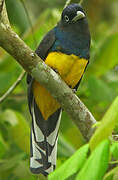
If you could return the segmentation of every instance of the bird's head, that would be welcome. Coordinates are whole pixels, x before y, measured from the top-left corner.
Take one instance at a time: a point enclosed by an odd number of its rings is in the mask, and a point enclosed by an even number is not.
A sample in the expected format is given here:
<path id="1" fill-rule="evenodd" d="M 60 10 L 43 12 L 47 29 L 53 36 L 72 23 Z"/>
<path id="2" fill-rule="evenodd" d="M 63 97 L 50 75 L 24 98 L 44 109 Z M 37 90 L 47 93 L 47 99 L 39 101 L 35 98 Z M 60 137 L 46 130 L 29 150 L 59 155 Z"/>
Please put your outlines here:
<path id="1" fill-rule="evenodd" d="M 86 18 L 85 12 L 84 11 L 82 7 L 78 4 L 71 4 L 69 5 L 63 10 L 61 18 L 61 23 L 66 24 L 64 25 L 73 24 L 77 22 L 81 21 Z"/>

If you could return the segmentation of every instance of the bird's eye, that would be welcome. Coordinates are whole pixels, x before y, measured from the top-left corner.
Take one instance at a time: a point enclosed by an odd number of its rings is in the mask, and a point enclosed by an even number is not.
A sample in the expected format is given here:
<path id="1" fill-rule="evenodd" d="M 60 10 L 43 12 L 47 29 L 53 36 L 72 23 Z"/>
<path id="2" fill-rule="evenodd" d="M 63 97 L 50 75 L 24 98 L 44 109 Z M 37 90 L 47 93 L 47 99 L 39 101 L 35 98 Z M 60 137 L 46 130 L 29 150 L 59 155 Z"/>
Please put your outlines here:
<path id="1" fill-rule="evenodd" d="M 69 20 L 69 18 L 66 14 L 64 17 L 66 22 L 70 21 Z"/>

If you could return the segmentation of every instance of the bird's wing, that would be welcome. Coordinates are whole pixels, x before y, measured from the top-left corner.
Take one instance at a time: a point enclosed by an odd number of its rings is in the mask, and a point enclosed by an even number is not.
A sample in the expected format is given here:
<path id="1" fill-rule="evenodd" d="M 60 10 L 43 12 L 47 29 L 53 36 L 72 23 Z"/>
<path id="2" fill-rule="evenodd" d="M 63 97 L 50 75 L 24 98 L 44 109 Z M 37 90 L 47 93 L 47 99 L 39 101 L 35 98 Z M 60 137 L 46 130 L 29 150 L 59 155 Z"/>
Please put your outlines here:
<path id="1" fill-rule="evenodd" d="M 54 30 L 53 29 L 51 30 L 46 34 L 36 50 L 37 51 L 35 51 L 38 56 L 43 60 L 45 60 L 45 59 L 47 56 L 49 51 L 53 45 L 56 39 L 55 36 Z M 30 74 L 27 74 L 27 81 L 26 79 L 28 86 L 28 92 L 27 90 L 28 98 L 28 103 L 30 112 L 31 112 L 31 108 L 33 100 L 32 85 L 34 80 Z"/>
<path id="2" fill-rule="evenodd" d="M 46 57 L 47 56 L 49 51 L 53 45 L 56 39 L 55 37 L 55 33 L 53 29 L 52 30 L 47 33 L 47 34 L 43 39 L 39 45 L 35 52 L 36 52 L 38 56 L 42 58 L 44 61 Z"/>

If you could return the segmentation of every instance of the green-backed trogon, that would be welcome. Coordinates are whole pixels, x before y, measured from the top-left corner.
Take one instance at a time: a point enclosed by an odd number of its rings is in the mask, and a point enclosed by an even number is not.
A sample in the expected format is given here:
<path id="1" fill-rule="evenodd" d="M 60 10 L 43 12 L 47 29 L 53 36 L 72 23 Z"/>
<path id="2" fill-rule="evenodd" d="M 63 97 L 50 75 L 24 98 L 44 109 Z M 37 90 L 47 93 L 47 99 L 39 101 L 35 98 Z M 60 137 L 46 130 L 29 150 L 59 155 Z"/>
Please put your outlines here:
<path id="1" fill-rule="evenodd" d="M 61 19 L 57 25 L 50 31 L 46 35 L 37 48 L 36 52 L 45 62 L 48 65 L 53 69 L 56 70 L 63 80 L 67 83 L 69 87 L 77 89 L 77 88 L 84 73 L 87 65 L 89 61 L 90 37 L 89 29 L 87 20 L 85 12 L 81 6 L 77 4 L 71 4 L 64 9 L 61 16 Z M 31 147 L 30 168 L 33 173 L 41 173 L 47 175 L 55 169 L 56 163 L 57 146 L 58 132 L 60 123 L 61 113 L 61 109 L 60 105 L 50 94 L 45 88 L 36 81 L 28 74 L 27 80 L 28 84 L 28 100 L 30 113 L 32 117 L 31 140 Z"/>

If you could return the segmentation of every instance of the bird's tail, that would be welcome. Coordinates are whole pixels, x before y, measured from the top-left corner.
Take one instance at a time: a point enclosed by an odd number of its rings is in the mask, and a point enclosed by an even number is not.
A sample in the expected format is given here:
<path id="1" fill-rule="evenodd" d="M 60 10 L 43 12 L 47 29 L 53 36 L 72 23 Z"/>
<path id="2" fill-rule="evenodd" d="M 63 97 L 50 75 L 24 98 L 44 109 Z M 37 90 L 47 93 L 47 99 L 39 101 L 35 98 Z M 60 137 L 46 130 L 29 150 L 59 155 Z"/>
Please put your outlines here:
<path id="1" fill-rule="evenodd" d="M 56 163 L 57 147 L 58 131 L 60 123 L 61 115 L 61 109 L 59 109 L 52 115 L 47 119 L 49 120 L 44 120 L 40 111 L 34 99 L 33 100 L 31 112 L 32 118 L 31 138 L 31 149 L 30 166 L 31 172 L 37 174 L 41 173 L 46 176 L 47 175 L 55 169 Z"/>

